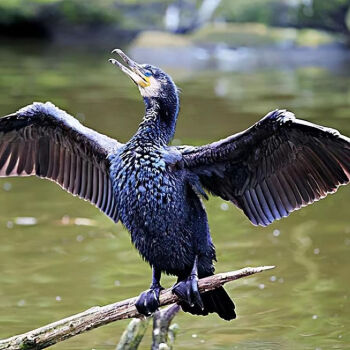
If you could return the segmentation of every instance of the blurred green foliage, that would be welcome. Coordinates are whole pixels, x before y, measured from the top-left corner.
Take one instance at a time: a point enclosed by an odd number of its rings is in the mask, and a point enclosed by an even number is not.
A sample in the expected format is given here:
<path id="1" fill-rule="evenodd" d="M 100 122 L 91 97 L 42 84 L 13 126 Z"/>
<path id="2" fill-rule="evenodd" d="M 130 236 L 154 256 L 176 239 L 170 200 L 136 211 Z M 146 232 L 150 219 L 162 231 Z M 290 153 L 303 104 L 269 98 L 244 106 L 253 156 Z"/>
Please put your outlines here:
<path id="1" fill-rule="evenodd" d="M 350 0 L 334 0 L 330 1 L 320 0 L 251 0 L 247 1 L 243 0 L 223 0 L 219 10 L 220 15 L 230 22 L 256 22 L 276 26 L 310 27 L 342 32 L 349 32 L 350 28 L 347 19 L 349 15 L 350 4 Z"/>
<path id="2" fill-rule="evenodd" d="M 0 0 L 0 26 L 9 26 L 22 22 L 37 23 L 53 31 L 55 23 L 61 23 L 69 25 L 108 25 L 112 24 L 121 29 L 140 31 L 138 30 L 162 28 L 165 11 L 169 4 L 174 3 L 179 5 L 190 4 L 198 8 L 203 1 L 195 0 L 90 0 Z M 213 18 L 227 22 L 244 23 L 256 22 L 271 26 L 304 28 L 308 27 L 322 29 L 350 34 L 350 0 L 334 0 L 330 1 L 322 0 L 222 0 Z M 193 13 L 193 17 L 197 14 Z"/>
<path id="3" fill-rule="evenodd" d="M 251 0 L 247 1 L 243 0 L 236 0 L 232 1 L 228 0 L 223 0 L 219 9 L 218 13 L 228 21 L 231 22 L 255 22 L 272 25 L 277 25 L 286 24 L 290 21 L 289 16 L 293 15 L 293 7 L 288 5 L 288 1 L 280 0 Z"/>
<path id="4" fill-rule="evenodd" d="M 59 13 L 63 15 L 69 22 L 74 23 L 87 23 L 92 24 L 97 23 L 112 23 L 120 20 L 120 15 L 119 11 L 112 6 L 110 1 L 105 2 L 105 1 L 98 2 L 91 0 L 80 1 L 80 2 L 68 0 L 64 0 L 58 3 L 58 9 Z"/>
<path id="5" fill-rule="evenodd" d="M 104 0 L 100 1 L 88 0 L 81 1 L 77 0 L 1 0 L 0 5 L 0 24 L 10 24 L 19 21 L 38 21 L 47 22 L 53 19 L 56 21 L 66 21 L 70 23 L 80 24 L 84 23 L 89 24 L 97 24 L 102 23 L 106 24 L 119 22 L 121 17 L 120 12 L 114 5 L 114 1 L 110 0 Z"/>
<path id="6" fill-rule="evenodd" d="M 318 0 L 312 0 L 309 5 L 302 3 L 298 9 L 298 21 L 299 25 L 303 26 L 316 27 L 334 31 L 345 32 L 350 32 L 350 27 L 348 26 L 347 19 L 350 7 L 350 0 L 334 0 L 330 1 Z"/>

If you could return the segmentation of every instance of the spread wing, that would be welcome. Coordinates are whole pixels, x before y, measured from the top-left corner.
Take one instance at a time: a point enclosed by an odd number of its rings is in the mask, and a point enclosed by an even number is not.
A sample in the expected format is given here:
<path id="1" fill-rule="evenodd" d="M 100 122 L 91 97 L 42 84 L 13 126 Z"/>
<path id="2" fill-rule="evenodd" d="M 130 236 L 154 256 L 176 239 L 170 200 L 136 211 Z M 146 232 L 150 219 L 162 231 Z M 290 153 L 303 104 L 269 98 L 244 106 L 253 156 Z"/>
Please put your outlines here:
<path id="1" fill-rule="evenodd" d="M 340 185 L 346 185 L 350 179 L 350 139 L 341 135 L 338 131 L 320 126 L 301 120 L 296 119 L 292 113 L 285 111 L 277 110 L 270 113 L 252 127 L 243 132 L 214 143 L 199 147 L 178 147 L 183 156 L 184 165 L 193 173 L 197 174 L 203 187 L 213 194 L 231 201 L 242 210 L 254 225 L 267 226 L 275 220 L 288 216 L 291 212 L 325 197 L 329 193 L 334 193 Z"/>
<path id="2" fill-rule="evenodd" d="M 109 162 L 107 156 L 117 150 L 122 145 L 110 138 L 83 126 L 74 118 L 50 103 L 34 103 L 11 115 L 0 118 L 0 177 L 15 176 L 29 176 L 34 175 L 54 181 L 67 191 L 89 201 L 115 221 L 118 221 L 112 185 L 109 175 Z"/>

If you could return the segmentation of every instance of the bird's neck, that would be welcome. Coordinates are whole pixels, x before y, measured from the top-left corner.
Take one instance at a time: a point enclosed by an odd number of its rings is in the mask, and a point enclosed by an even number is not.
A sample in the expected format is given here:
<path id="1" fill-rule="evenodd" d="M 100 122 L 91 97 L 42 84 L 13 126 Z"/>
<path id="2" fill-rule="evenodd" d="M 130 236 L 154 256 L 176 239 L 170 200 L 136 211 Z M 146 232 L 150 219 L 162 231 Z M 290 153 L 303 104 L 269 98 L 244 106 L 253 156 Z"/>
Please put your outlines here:
<path id="1" fill-rule="evenodd" d="M 178 97 L 175 96 L 171 98 L 167 97 L 166 99 L 160 98 L 144 98 L 146 109 L 144 117 L 138 129 L 137 135 L 141 136 L 149 141 L 164 144 L 168 144 L 173 137 L 175 132 L 176 122 L 179 109 L 179 104 Z"/>

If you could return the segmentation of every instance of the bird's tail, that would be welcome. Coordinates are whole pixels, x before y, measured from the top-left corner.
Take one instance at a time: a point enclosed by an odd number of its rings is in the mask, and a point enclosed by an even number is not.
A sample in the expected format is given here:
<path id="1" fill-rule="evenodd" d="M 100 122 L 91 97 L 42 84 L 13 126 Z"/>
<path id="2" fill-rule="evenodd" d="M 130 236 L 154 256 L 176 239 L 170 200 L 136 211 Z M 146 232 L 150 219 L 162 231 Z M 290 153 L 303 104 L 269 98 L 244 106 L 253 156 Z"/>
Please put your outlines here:
<path id="1" fill-rule="evenodd" d="M 183 302 L 179 303 L 184 311 L 192 314 L 199 315 L 207 315 L 210 313 L 216 313 L 223 319 L 228 321 L 236 318 L 235 305 L 223 287 L 221 287 L 214 290 L 200 294 L 204 305 L 204 311 L 197 305 L 191 307 L 187 303 Z"/>

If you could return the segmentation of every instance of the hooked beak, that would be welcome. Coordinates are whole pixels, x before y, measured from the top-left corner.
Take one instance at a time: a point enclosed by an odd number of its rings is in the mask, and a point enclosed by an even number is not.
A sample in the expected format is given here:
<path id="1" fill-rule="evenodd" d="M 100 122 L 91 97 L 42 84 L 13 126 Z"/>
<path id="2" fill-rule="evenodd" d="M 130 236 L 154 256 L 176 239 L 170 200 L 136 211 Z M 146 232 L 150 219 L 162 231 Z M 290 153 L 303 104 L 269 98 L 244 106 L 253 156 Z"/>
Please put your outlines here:
<path id="1" fill-rule="evenodd" d="M 122 50 L 118 49 L 114 49 L 111 53 L 117 53 L 122 59 L 126 64 L 127 66 L 122 65 L 120 62 L 114 59 L 108 59 L 110 60 L 108 61 L 117 66 L 126 74 L 139 86 L 144 88 L 150 85 L 151 83 L 149 77 L 146 77 L 143 73 L 143 68 L 138 64 L 129 58 Z"/>

